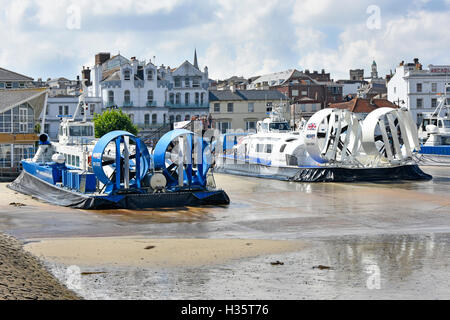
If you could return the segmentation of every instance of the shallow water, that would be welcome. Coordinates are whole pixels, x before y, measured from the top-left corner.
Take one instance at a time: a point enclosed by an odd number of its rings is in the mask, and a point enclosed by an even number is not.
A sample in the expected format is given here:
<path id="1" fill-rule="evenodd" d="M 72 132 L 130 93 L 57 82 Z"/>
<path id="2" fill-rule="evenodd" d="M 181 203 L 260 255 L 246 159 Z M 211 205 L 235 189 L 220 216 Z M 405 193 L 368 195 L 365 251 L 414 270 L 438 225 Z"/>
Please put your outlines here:
<path id="1" fill-rule="evenodd" d="M 39 204 L 18 208 L 0 205 L 0 230 L 27 241 L 56 237 L 109 236 L 140 236 L 153 238 L 222 238 L 306 240 L 308 249 L 294 253 L 239 260 L 222 265 L 165 269 L 101 267 L 93 266 L 84 271 L 99 271 L 108 273 L 82 277 L 82 288 L 78 291 L 88 298 L 136 298 L 167 299 L 174 298 L 199 299 L 255 298 L 282 299 L 323 298 L 405 298 L 450 299 L 450 281 L 448 275 L 450 259 L 450 168 L 437 168 L 425 167 L 424 171 L 434 176 L 433 181 L 423 182 L 342 184 L 344 183 L 304 184 L 220 175 L 216 175 L 217 185 L 226 190 L 233 202 L 228 207 L 183 208 L 175 210 L 131 211 L 126 210 L 94 212 L 53 207 Z M 54 271 L 63 281 L 67 266 L 50 264 Z M 270 261 L 284 261 L 284 266 L 271 266 Z M 312 268 L 321 264 L 332 268 L 323 270 Z"/>

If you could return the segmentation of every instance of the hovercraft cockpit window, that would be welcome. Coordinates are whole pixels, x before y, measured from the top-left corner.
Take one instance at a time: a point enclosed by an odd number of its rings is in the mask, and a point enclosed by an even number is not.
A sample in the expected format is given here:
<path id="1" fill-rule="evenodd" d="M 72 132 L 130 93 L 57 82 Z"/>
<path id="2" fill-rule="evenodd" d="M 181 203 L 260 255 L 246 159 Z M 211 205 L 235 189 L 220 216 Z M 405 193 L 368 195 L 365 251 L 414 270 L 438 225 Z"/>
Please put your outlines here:
<path id="1" fill-rule="evenodd" d="M 290 127 L 288 123 L 284 122 L 282 123 L 271 123 L 269 127 L 270 130 L 285 131 L 290 131 Z"/>
<path id="2" fill-rule="evenodd" d="M 88 137 L 93 136 L 93 127 L 91 126 L 70 126 L 69 132 L 71 137 Z"/>

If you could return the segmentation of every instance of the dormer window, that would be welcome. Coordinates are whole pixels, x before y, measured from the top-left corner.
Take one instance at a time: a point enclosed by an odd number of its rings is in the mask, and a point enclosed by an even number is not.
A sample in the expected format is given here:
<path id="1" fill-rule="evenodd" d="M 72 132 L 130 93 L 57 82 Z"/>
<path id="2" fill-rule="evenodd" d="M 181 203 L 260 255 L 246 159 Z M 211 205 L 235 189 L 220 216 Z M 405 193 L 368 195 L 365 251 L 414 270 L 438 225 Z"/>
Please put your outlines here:
<path id="1" fill-rule="evenodd" d="M 131 71 L 129 70 L 125 70 L 124 73 L 124 80 L 129 81 L 131 78 Z"/>
<path id="2" fill-rule="evenodd" d="M 150 68 L 148 71 L 147 69 L 147 79 L 148 81 L 152 81 L 153 79 L 153 72 Z"/>

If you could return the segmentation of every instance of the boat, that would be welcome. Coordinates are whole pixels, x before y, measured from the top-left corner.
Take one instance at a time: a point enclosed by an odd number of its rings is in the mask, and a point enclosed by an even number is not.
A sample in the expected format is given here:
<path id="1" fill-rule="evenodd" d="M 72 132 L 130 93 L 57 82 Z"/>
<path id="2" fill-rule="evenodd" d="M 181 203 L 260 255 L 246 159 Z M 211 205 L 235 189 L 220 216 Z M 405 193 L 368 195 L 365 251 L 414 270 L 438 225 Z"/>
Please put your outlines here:
<path id="1" fill-rule="evenodd" d="M 99 139 L 94 138 L 94 123 L 86 121 L 86 117 L 81 121 L 74 120 L 79 110 L 87 107 L 84 101 L 84 96 L 80 96 L 78 107 L 73 117 L 62 120 L 57 142 L 52 142 L 46 133 L 40 134 L 38 150 L 32 159 L 25 159 L 21 161 L 23 169 L 19 177 L 7 187 L 11 189 L 52 204 L 73 208 L 93 210 L 116 209 L 128 209 L 132 210 L 212 205 L 227 205 L 231 202 L 225 191 L 217 188 L 211 170 L 212 159 L 209 144 L 201 137 L 188 130 L 180 129 L 171 131 L 162 137 L 154 149 L 150 151 L 141 139 L 126 131 L 111 131 Z"/>
<path id="2" fill-rule="evenodd" d="M 257 123 L 256 133 L 228 133 L 221 136 L 215 146 L 216 160 L 215 171 L 230 174 L 299 182 L 353 182 L 376 181 L 428 180 L 433 178 L 421 170 L 413 158 L 413 151 L 420 148 L 416 127 L 408 110 L 388 108 L 380 108 L 371 112 L 364 120 L 360 120 L 357 115 L 347 110 L 326 108 L 315 113 L 308 121 L 304 120 L 297 130 L 291 130 L 288 121 L 282 117 L 284 106 L 280 104 L 272 109 L 269 117 Z"/>
<path id="3" fill-rule="evenodd" d="M 449 98 L 447 98 L 447 93 L 450 93 L 450 83 L 446 83 L 444 93 L 437 100 L 438 103 L 436 108 L 432 113 L 424 114 L 418 130 L 420 140 L 422 144 L 420 150 L 416 154 L 418 163 L 422 165 L 441 166 L 450 166 L 450 107 Z"/>

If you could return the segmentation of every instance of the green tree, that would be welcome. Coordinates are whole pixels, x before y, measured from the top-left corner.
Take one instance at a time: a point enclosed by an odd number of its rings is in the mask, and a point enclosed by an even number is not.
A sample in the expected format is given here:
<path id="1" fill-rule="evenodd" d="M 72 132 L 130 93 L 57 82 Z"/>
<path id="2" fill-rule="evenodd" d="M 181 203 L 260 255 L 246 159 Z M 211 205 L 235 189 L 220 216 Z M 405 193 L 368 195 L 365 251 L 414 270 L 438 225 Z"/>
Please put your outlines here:
<path id="1" fill-rule="evenodd" d="M 96 138 L 99 138 L 108 133 L 112 131 L 121 130 L 129 132 L 135 135 L 139 134 L 138 133 L 138 129 L 132 122 L 130 118 L 127 114 L 123 113 L 121 109 L 112 109 L 104 111 L 102 114 L 97 114 L 94 116 L 95 134 Z"/>

